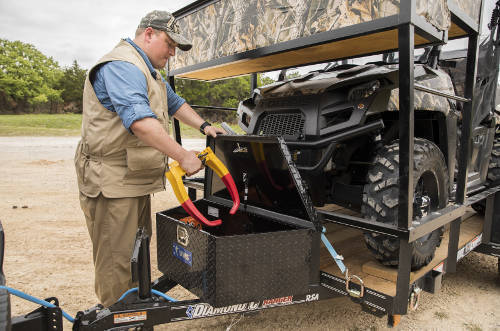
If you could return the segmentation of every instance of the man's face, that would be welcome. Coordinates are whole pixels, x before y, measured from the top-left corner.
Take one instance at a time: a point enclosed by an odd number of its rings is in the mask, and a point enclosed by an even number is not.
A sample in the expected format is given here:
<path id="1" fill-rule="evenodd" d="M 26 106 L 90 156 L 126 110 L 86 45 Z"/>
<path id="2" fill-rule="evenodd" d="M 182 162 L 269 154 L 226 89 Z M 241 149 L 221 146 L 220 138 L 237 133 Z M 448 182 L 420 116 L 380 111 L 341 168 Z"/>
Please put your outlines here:
<path id="1" fill-rule="evenodd" d="M 169 57 L 175 55 L 176 44 L 163 30 L 157 33 L 153 30 L 147 37 L 149 41 L 148 46 L 147 54 L 152 64 L 155 69 L 160 69 L 164 68 Z"/>

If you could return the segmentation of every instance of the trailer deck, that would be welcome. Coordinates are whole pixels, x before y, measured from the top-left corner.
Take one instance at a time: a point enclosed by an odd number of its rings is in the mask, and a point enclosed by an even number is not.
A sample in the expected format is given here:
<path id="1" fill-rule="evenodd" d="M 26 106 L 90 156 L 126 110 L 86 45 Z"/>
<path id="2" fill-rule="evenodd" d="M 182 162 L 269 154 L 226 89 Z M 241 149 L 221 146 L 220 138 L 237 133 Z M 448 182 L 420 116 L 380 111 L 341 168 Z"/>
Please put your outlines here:
<path id="1" fill-rule="evenodd" d="M 344 262 L 350 273 L 355 274 L 363 280 L 365 287 L 390 296 L 396 296 L 397 268 L 393 268 L 381 265 L 369 252 L 363 240 L 363 231 L 336 224 L 328 224 L 325 226 L 327 230 L 326 235 L 329 240 L 335 247 L 338 253 L 344 257 Z M 459 250 L 481 242 L 480 237 L 483 227 L 483 217 L 469 209 L 462 219 L 463 219 L 460 230 L 459 245 Z M 410 277 L 410 283 L 412 284 L 423 277 L 432 270 L 439 270 L 443 271 L 443 265 L 448 255 L 449 231 L 445 231 L 441 245 L 436 251 L 434 259 L 426 266 L 416 271 L 411 272 Z M 320 270 L 340 278 L 345 278 L 324 246 L 322 247 L 320 255 Z M 325 209 L 349 215 L 357 215 L 353 211 L 334 205 L 328 205 Z"/>

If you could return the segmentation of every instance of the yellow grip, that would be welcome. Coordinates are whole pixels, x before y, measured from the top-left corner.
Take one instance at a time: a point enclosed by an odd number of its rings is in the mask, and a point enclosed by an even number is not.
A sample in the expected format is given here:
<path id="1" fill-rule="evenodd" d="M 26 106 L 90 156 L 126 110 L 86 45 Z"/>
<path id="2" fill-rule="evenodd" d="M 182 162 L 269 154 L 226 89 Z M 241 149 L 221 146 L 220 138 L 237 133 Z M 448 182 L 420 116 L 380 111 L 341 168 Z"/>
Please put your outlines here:
<path id="1" fill-rule="evenodd" d="M 165 174 L 166 177 L 170 183 L 173 189 L 175 195 L 178 200 L 181 204 L 190 198 L 189 197 L 184 186 L 182 178 L 186 173 L 181 167 L 177 161 L 173 161 L 168 165 L 169 169 Z"/>
<path id="2" fill-rule="evenodd" d="M 208 147 L 200 153 L 199 156 L 206 165 L 216 172 L 217 176 L 221 178 L 227 174 L 229 172 L 225 165 L 219 160 L 210 147 Z"/>
<path id="3" fill-rule="evenodd" d="M 169 169 L 165 174 L 173 189 L 175 195 L 178 200 L 181 204 L 188 200 L 189 197 L 184 186 L 182 178 L 186 173 L 181 167 L 177 161 L 169 163 L 168 167 Z M 207 147 L 201 152 L 197 155 L 204 164 L 209 167 L 216 172 L 217 175 L 221 178 L 230 173 L 223 163 L 219 160 L 210 147 Z"/>

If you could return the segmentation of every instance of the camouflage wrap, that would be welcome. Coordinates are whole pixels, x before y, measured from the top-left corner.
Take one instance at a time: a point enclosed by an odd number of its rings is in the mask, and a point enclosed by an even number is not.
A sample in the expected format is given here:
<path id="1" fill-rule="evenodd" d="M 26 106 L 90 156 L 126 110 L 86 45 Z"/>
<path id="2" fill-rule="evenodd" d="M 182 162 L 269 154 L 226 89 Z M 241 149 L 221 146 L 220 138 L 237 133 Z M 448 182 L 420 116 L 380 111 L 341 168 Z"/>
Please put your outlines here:
<path id="1" fill-rule="evenodd" d="M 414 104 L 415 110 L 421 110 L 438 111 L 448 115 L 449 109 L 456 109 L 456 101 L 425 92 L 415 90 L 415 100 Z M 433 73 L 438 75 L 429 79 L 421 80 L 417 79 L 419 74 L 423 77 L 425 74 L 425 69 L 421 66 L 415 66 L 415 83 L 436 90 L 453 95 L 455 95 L 455 91 L 452 84 L 450 77 L 441 71 L 433 70 Z M 399 110 L 399 88 L 392 90 L 388 105 L 386 110 L 393 111 Z"/>
<path id="2" fill-rule="evenodd" d="M 180 29 L 195 47 L 188 52 L 180 52 L 169 62 L 169 69 L 173 70 L 243 52 L 280 43 L 315 34 L 399 14 L 399 0 L 234 0 L 222 0 L 213 3 L 177 20 Z M 447 6 L 447 0 L 417 0 L 417 13 L 425 18 L 440 29 L 447 29 L 450 24 L 450 16 Z"/>
<path id="3" fill-rule="evenodd" d="M 415 83 L 420 85 L 453 95 L 455 95 L 455 93 L 451 79 L 447 74 L 441 71 L 429 69 L 422 66 L 415 66 Z M 415 110 L 440 111 L 447 115 L 450 109 L 456 109 L 456 102 L 450 99 L 421 91 L 415 90 L 414 97 L 414 106 Z M 388 105 L 387 110 L 391 111 L 395 111 L 399 110 L 399 89 L 397 88 L 392 90 Z M 428 75 L 427 70 L 432 70 L 432 75 Z"/>
<path id="4" fill-rule="evenodd" d="M 477 23 L 479 23 L 481 6 L 483 1 L 479 0 L 448 0 L 451 2 L 470 17 Z"/>
<path id="5" fill-rule="evenodd" d="M 424 18 L 433 25 L 440 30 L 448 30 L 451 25 L 451 15 L 448 7 L 447 0 L 416 0 L 416 13 Z"/>
<path id="6" fill-rule="evenodd" d="M 398 77 L 398 65 L 387 65 L 379 66 L 372 64 L 360 65 L 347 69 L 321 73 L 309 73 L 291 80 L 279 81 L 259 88 L 259 94 L 264 99 L 278 98 L 298 96 L 315 95 L 323 93 L 328 90 L 333 90 L 342 85 L 352 85 L 379 79 L 383 77 L 394 83 L 397 87 Z M 415 77 L 415 83 L 427 87 L 449 94 L 455 95 L 453 84 L 451 78 L 446 72 L 439 70 L 435 70 L 421 64 L 417 64 L 414 71 Z M 447 115 L 450 109 L 456 109 L 456 101 L 432 94 L 415 90 L 414 97 L 414 104 L 415 110 L 438 111 Z M 399 110 L 399 88 L 394 88 L 387 95 L 387 106 L 382 111 L 395 111 Z M 378 108 L 373 110 L 368 110 L 368 113 L 379 112 L 382 110 Z"/>

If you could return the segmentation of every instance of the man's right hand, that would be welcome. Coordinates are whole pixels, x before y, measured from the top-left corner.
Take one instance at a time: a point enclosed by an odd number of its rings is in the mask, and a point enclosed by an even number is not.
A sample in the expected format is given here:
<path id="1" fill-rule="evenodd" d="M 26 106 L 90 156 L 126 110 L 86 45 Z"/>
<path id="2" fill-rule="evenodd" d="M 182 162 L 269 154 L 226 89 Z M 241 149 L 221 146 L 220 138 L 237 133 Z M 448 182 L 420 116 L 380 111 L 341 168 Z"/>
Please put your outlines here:
<path id="1" fill-rule="evenodd" d="M 179 164 L 184 171 L 186 172 L 187 176 L 190 176 L 197 173 L 198 172 L 203 168 L 203 166 L 202 162 L 198 159 L 197 154 L 195 151 L 186 151 L 181 159 L 178 160 Z"/>

